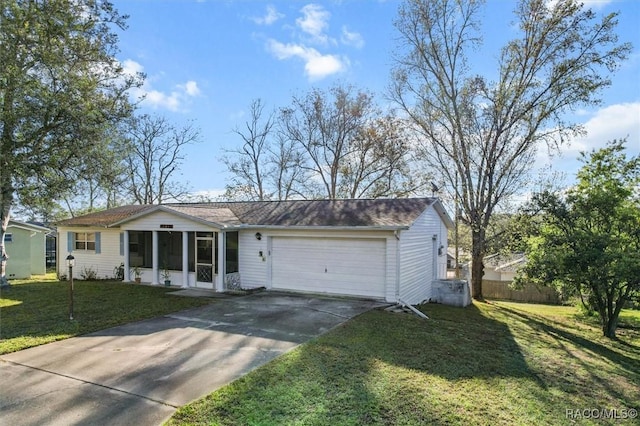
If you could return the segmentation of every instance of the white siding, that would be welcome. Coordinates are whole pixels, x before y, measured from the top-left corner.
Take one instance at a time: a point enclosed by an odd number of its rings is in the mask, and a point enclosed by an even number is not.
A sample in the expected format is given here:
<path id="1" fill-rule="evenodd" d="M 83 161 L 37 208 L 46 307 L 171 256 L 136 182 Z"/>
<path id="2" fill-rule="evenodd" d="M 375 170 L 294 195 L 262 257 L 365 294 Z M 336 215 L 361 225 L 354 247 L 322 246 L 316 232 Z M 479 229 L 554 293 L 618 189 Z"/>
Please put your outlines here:
<path id="1" fill-rule="evenodd" d="M 100 253 L 97 254 L 93 251 L 74 250 L 72 253 L 75 259 L 75 265 L 73 269 L 74 278 L 81 278 L 83 271 L 88 270 L 92 270 L 96 272 L 98 278 L 102 279 L 114 277 L 114 268 L 120 265 L 124 260 L 124 256 L 120 256 L 120 229 L 92 228 L 72 228 L 58 227 L 58 250 L 57 269 L 59 274 L 68 275 L 68 269 L 66 265 L 66 258 L 69 253 L 67 237 L 69 232 L 100 232 Z"/>
<path id="2" fill-rule="evenodd" d="M 150 231 L 156 230 L 159 231 L 190 231 L 213 232 L 217 231 L 217 229 L 193 220 L 162 211 L 158 211 L 127 222 L 121 225 L 121 230 Z M 161 225 L 172 225 L 172 228 L 161 228 Z"/>
<path id="3" fill-rule="evenodd" d="M 497 271 L 496 272 L 494 268 L 490 267 L 485 267 L 484 272 L 483 279 L 488 280 L 492 280 L 499 281 L 501 280 L 501 276 L 500 272 Z"/>
<path id="4" fill-rule="evenodd" d="M 239 231 L 239 258 L 240 284 L 242 288 L 255 288 L 267 286 L 268 256 L 267 239 L 266 232 L 262 230 L 252 230 L 248 231 Z M 262 235 L 262 239 L 258 241 L 254 235 L 259 231 Z M 263 258 L 259 256 L 261 250 L 263 254 Z"/>
<path id="5" fill-rule="evenodd" d="M 440 217 L 431 206 L 415 221 L 411 228 L 400 233 L 400 299 L 410 304 L 417 304 L 427 300 L 432 297 L 432 280 L 438 278 L 446 278 L 446 264 L 447 230 Z M 442 255 L 438 255 L 438 249 L 442 245 Z M 436 266 L 436 271 L 434 271 L 434 258 Z M 434 234 L 436 236 L 435 245 L 433 238 Z"/>
<path id="6" fill-rule="evenodd" d="M 274 260 L 271 245 L 275 239 L 289 238 L 300 241 L 307 239 L 336 239 L 366 242 L 371 241 L 371 248 L 379 254 L 371 257 L 371 261 L 382 267 L 377 272 L 380 276 L 380 286 L 371 297 L 380 297 L 394 303 L 399 298 L 408 303 L 416 304 L 431 298 L 431 283 L 434 278 L 446 278 L 447 229 L 433 206 L 423 212 L 409 229 L 396 232 L 381 230 L 351 231 L 326 229 L 308 230 L 276 229 L 239 229 L 239 270 L 241 288 L 272 287 Z M 195 220 L 159 211 L 123 224 L 121 229 L 90 228 L 70 228 L 60 227 L 58 231 L 58 272 L 68 274 L 65 259 L 67 253 L 67 232 L 101 232 L 101 253 L 73 251 L 76 261 L 74 277 L 79 278 L 83 268 L 95 270 L 99 278 L 113 277 L 115 267 L 125 260 L 120 254 L 120 233 L 125 230 L 152 231 L 197 231 L 214 232 L 219 231 Z M 349 294 L 349 282 L 344 282 L 345 288 L 337 293 Z M 160 225 L 174 225 L 169 229 L 160 227 Z M 438 249 L 441 245 L 443 254 L 438 256 Z M 256 237 L 257 231 L 262 235 L 260 241 Z M 356 291 L 358 278 L 354 277 Z M 175 282 L 182 282 L 176 275 Z M 435 245 L 432 238 L 435 234 L 436 238 Z M 146 275 L 143 279 L 151 281 Z"/>
<path id="7" fill-rule="evenodd" d="M 294 238 L 333 238 L 356 239 L 381 239 L 386 242 L 386 257 L 384 279 L 384 295 L 388 301 L 395 301 L 396 260 L 395 249 L 396 241 L 392 231 L 335 231 L 324 229 L 316 231 L 305 230 L 269 229 L 252 229 L 239 231 L 239 241 L 240 277 L 241 287 L 246 288 L 266 287 L 271 289 L 272 257 L 270 244 L 273 238 L 287 237 Z M 261 240 L 257 240 L 255 236 L 257 232 L 261 232 Z M 263 257 L 259 257 L 262 250 Z"/>
<path id="8" fill-rule="evenodd" d="M 311 238 L 277 237 L 272 240 L 271 256 L 272 260 L 271 288 L 278 289 L 302 291 L 316 293 L 339 294 L 376 298 L 384 298 L 386 293 L 386 239 L 327 238 L 321 237 Z"/>
<path id="9" fill-rule="evenodd" d="M 386 286 L 385 301 L 394 303 L 397 301 L 398 295 L 396 294 L 400 284 L 399 280 L 400 278 L 399 274 L 400 270 L 399 257 L 399 232 L 387 237 L 386 242 Z"/>

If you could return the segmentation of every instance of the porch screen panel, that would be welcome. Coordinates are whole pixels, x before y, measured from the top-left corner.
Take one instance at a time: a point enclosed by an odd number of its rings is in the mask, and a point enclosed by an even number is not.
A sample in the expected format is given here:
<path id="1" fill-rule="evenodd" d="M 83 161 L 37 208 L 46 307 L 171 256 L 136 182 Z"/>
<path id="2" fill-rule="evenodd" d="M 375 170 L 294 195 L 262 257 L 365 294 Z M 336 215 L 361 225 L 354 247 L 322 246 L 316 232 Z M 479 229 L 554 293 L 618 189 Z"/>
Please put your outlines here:
<path id="1" fill-rule="evenodd" d="M 158 242 L 159 246 L 158 255 L 159 256 L 158 263 L 161 269 L 166 269 L 176 271 L 182 271 L 182 232 L 158 232 Z"/>
<path id="2" fill-rule="evenodd" d="M 152 268 L 152 231 L 129 231 L 129 258 L 130 266 L 133 267 Z"/>

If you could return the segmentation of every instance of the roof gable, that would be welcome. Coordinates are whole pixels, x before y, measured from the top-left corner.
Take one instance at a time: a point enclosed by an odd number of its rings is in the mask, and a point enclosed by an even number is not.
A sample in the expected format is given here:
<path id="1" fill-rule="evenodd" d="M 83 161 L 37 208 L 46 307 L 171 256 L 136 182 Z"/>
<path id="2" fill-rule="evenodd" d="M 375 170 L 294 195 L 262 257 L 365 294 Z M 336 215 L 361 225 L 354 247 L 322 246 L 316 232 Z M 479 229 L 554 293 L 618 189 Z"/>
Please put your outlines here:
<path id="1" fill-rule="evenodd" d="M 47 233 L 51 231 L 51 229 L 39 225 L 23 222 L 13 220 L 9 220 L 8 226 L 7 228 L 13 227 L 23 229 L 34 232 L 43 232 Z"/>

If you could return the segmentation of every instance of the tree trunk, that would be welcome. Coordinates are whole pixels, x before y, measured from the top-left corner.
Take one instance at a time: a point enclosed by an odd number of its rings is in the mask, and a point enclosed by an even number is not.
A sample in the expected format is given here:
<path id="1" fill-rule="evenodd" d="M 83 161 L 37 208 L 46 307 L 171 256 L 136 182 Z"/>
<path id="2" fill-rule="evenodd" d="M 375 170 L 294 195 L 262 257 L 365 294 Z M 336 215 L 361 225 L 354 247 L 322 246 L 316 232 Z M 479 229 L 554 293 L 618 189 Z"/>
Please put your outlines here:
<path id="1" fill-rule="evenodd" d="M 1 227 L 0 236 L 0 288 L 5 288 L 10 286 L 6 277 L 6 268 L 7 260 L 8 256 L 6 255 L 5 244 L 4 242 L 9 220 L 9 216 L 10 206 L 4 196 L 1 204 L 8 204 L 0 206 L 1 213 L 0 216 L 0 223 Z"/>
<path id="2" fill-rule="evenodd" d="M 471 275 L 472 297 L 477 300 L 481 301 L 483 300 L 482 289 L 482 280 L 484 273 L 484 267 L 483 260 L 485 248 L 484 231 L 480 230 L 481 231 L 472 231 L 472 246 Z"/>
<path id="3" fill-rule="evenodd" d="M 616 337 L 616 331 L 617 327 L 618 319 L 617 315 L 609 318 L 604 318 L 602 319 L 603 325 L 603 336 L 613 339 L 617 338 Z"/>
<path id="4" fill-rule="evenodd" d="M 622 292 L 622 290 L 620 296 L 614 301 L 616 306 L 611 309 L 605 311 L 607 315 L 605 316 L 601 316 L 601 320 L 603 328 L 603 334 L 604 336 L 612 339 L 616 339 L 616 331 L 619 319 L 619 315 L 624 305 L 626 300 L 629 300 L 630 292 L 628 287 L 626 291 Z"/>

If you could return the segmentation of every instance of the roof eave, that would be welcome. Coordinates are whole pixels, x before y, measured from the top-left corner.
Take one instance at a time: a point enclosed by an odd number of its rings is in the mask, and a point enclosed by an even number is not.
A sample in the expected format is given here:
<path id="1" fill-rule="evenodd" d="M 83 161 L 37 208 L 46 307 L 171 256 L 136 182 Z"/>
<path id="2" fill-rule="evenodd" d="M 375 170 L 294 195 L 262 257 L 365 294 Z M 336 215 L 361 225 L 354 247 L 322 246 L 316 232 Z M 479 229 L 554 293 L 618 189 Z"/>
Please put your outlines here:
<path id="1" fill-rule="evenodd" d="M 275 230 L 323 230 L 346 231 L 396 231 L 409 229 L 409 226 L 402 225 L 368 226 L 353 226 L 343 225 L 339 226 L 321 225 L 316 226 L 312 225 L 294 226 L 296 225 L 244 225 L 231 226 L 227 227 L 228 230 L 234 229 L 243 230 L 259 229 L 264 230 L 264 229 Z"/>
<path id="2" fill-rule="evenodd" d="M 10 220 L 8 226 L 9 226 L 29 231 L 42 232 L 50 232 L 51 230 L 52 229 L 48 228 L 37 225 L 16 221 Z"/>
<path id="3" fill-rule="evenodd" d="M 110 227 L 111 227 L 111 225 L 99 224 L 57 224 L 58 229 L 59 228 L 101 228 L 106 229 Z"/>
<path id="4" fill-rule="evenodd" d="M 443 205 L 439 199 L 436 199 L 434 203 L 432 205 L 433 207 L 439 215 L 444 223 L 447 229 L 451 229 L 455 228 L 455 225 L 453 221 L 450 217 Z"/>

